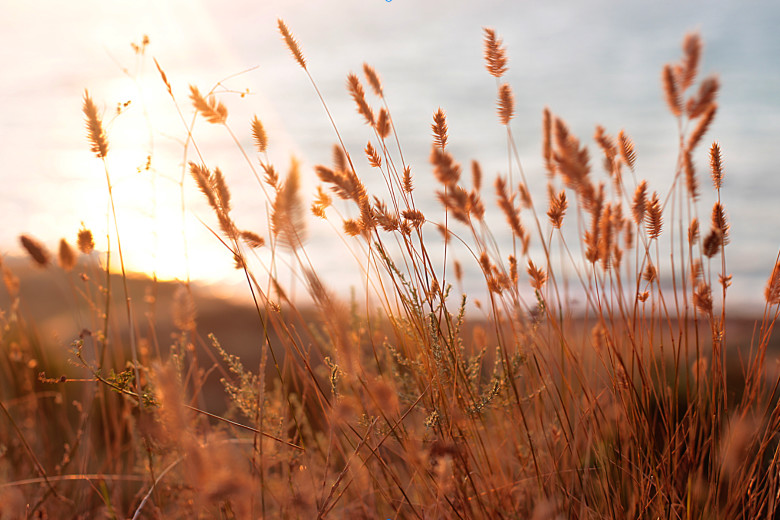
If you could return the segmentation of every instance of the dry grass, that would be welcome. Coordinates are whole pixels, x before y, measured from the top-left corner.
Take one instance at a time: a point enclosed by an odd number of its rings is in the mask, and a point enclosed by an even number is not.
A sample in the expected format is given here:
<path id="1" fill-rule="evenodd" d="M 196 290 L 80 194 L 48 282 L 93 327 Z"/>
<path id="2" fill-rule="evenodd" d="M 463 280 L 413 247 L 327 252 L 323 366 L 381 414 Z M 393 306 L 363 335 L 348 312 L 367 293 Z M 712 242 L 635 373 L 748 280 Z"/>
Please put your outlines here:
<path id="1" fill-rule="evenodd" d="M 507 129 L 511 174 L 494 179 L 496 209 L 482 197 L 483 173 L 477 161 L 471 163 L 470 187 L 449 148 L 446 115 L 440 107 L 433 115 L 430 165 L 440 185 L 435 194 L 418 193 L 399 145 L 379 74 L 367 64 L 362 68 L 375 99 L 368 96 L 357 75 L 349 73 L 346 86 L 370 132 L 364 161 L 354 162 L 337 133 L 332 165 L 314 167 L 321 184 L 312 198 L 311 213 L 343 230 L 364 278 L 367 306 L 348 305 L 318 275 L 316 260 L 306 255 L 306 220 L 298 162 L 281 178 L 265 154 L 271 142 L 257 116 L 248 124 L 265 175 L 262 179 L 231 129 L 226 107 L 216 94 L 190 89 L 191 106 L 204 120 L 224 126 L 267 196 L 269 231 L 243 229 L 233 220 L 229 187 L 220 168 L 193 161 L 187 167 L 215 217 L 220 240 L 245 276 L 254 301 L 252 352 L 235 351 L 238 338 L 207 335 L 187 283 L 170 300 L 173 334 L 163 336 L 163 322 L 150 313 L 145 321 L 133 315 L 124 272 L 127 324 L 117 327 L 110 278 L 98 262 L 91 233 L 82 227 L 77 240 L 80 259 L 63 239 L 58 260 L 74 282 L 74 297 L 88 305 L 81 334 L 73 340 L 70 366 L 56 364 L 21 315 L 18 282 L 5 264 L 2 273 L 10 303 L 2 318 L 0 457 L 0 517 L 247 518 L 765 518 L 777 516 L 780 476 L 780 374 L 766 358 L 780 307 L 780 264 L 776 261 L 765 291 L 766 309 L 747 334 L 727 319 L 729 226 L 723 201 L 724 156 L 717 142 L 709 148 L 714 191 L 702 192 L 691 158 L 716 114 L 717 79 L 706 78 L 692 95 L 703 47 L 698 34 L 685 35 L 682 61 L 663 67 L 662 88 L 680 131 L 675 183 L 665 188 L 641 179 L 641 161 L 627 132 L 595 127 L 594 142 L 604 160 L 594 162 L 589 148 L 548 108 L 543 113 L 542 153 L 548 182 L 544 204 L 534 200 L 514 144 L 510 123 L 515 110 L 511 86 L 499 80 L 507 70 L 507 53 L 495 31 L 484 30 L 487 71 L 497 78 L 498 123 Z M 251 253 L 254 248 L 269 248 L 273 262 L 289 262 L 307 293 L 308 304 L 290 298 L 274 264 L 266 266 Z M 90 149 L 104 162 L 110 195 L 106 136 L 92 98 L 84 96 Z M 485 295 L 455 295 L 466 266 L 484 278 Z M 296 39 L 281 19 L 278 27 L 287 46 L 316 88 Z M 24 234 L 20 240 L 37 264 L 50 267 L 49 255 L 40 243 Z M 509 238 L 501 241 L 484 220 L 491 209 L 504 215 Z M 362 175 L 382 175 L 387 190 L 369 194 Z M 703 198 L 714 199 L 708 232 L 698 210 Z M 423 211 L 416 201 L 437 198 L 443 212 Z M 446 267 L 429 253 L 444 244 Z M 156 65 L 173 103 L 177 101 L 160 64 Z M 213 383 L 220 380 L 226 400 L 217 399 Z"/>

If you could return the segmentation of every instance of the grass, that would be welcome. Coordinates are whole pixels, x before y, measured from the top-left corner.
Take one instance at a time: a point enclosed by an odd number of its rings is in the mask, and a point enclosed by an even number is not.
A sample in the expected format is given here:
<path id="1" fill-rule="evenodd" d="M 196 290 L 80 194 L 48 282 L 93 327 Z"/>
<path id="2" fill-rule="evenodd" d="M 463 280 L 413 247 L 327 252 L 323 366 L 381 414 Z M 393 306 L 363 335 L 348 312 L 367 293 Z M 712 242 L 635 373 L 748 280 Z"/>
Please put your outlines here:
<path id="1" fill-rule="evenodd" d="M 513 137 L 514 98 L 507 82 L 507 52 L 495 30 L 485 29 L 485 67 L 496 79 L 497 123 L 506 128 L 509 163 L 488 196 L 479 162 L 470 164 L 470 178 L 449 150 L 446 111 L 433 112 L 430 164 L 439 187 L 434 194 L 417 192 L 414 173 L 424 166 L 406 163 L 379 75 L 368 64 L 363 71 L 369 94 L 358 75 L 350 74 L 346 85 L 369 136 L 363 155 L 347 150 L 336 126 L 332 165 L 313 168 L 321 182 L 308 209 L 301 190 L 303 172 L 295 160 L 284 176 L 268 159 L 269 138 L 259 118 L 247 123 L 256 158 L 241 146 L 220 96 L 191 86 L 189 100 L 198 118 L 225 128 L 267 200 L 268 233 L 246 229 L 233 219 L 230 188 L 222 171 L 200 155 L 192 124 L 187 125 L 188 172 L 213 213 L 213 232 L 244 274 L 254 305 L 249 355 L 200 325 L 192 285 L 183 282 L 168 299 L 170 322 L 140 312 L 128 274 L 110 274 L 104 256 L 95 251 L 90 231 L 79 231 L 78 254 L 63 239 L 56 258 L 72 280 L 82 331 L 73 341 L 68 365 L 48 351 L 22 313 L 19 283 L 6 262 L 2 267 L 9 303 L 2 317 L 0 457 L 0 517 L 7 518 L 563 518 L 775 518 L 780 494 L 778 373 L 767 364 L 773 328 L 780 311 L 780 261 L 767 281 L 764 312 L 748 341 L 734 340 L 727 315 L 729 227 L 722 199 L 724 156 L 717 142 L 705 147 L 704 138 L 717 110 L 717 76 L 697 82 L 703 44 L 696 33 L 684 36 L 682 60 L 662 68 L 662 89 L 679 130 L 678 160 L 672 185 L 660 188 L 642 179 L 632 139 L 621 129 L 615 136 L 597 126 L 594 153 L 548 108 L 543 113 L 542 147 L 548 198 L 534 200 Z M 316 259 L 306 253 L 307 222 L 313 217 L 332 223 L 351 246 L 364 281 L 365 305 L 343 300 L 318 274 Z M 105 166 L 108 195 L 112 198 L 109 137 L 89 93 L 84 94 L 89 149 Z M 292 31 L 279 20 L 282 38 L 333 121 Z M 54 270 L 45 247 L 26 234 L 20 240 L 36 264 Z M 465 272 L 479 273 L 487 297 L 457 294 Z M 711 188 L 706 188 L 691 159 L 698 148 L 709 148 Z M 289 263 L 306 296 L 294 298 L 278 274 L 281 263 Z M 386 189 L 371 194 L 361 179 L 381 175 Z M 155 62 L 172 103 L 184 114 L 162 67 Z M 504 218 L 505 231 L 486 223 L 492 211 Z M 435 195 L 442 211 L 421 211 Z M 115 243 L 122 234 L 112 207 Z M 270 264 L 255 253 L 267 248 Z"/>

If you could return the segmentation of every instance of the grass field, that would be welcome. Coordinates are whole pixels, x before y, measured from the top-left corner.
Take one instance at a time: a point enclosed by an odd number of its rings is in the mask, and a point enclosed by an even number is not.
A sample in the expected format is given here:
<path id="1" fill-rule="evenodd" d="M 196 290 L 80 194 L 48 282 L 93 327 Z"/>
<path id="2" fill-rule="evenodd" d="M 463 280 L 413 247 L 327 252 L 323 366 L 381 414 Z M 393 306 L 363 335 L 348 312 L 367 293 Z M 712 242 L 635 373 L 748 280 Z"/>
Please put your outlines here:
<path id="1" fill-rule="evenodd" d="M 82 227 L 73 246 L 63 239 L 54 255 L 31 235 L 19 237 L 30 257 L 24 264 L 4 259 L 0 369 L 0 518 L 745 518 L 776 517 L 780 490 L 777 341 L 771 335 L 780 310 L 780 261 L 767 276 L 763 314 L 754 319 L 727 316 L 729 224 L 721 197 L 728 153 L 706 135 L 717 111 L 718 77 L 699 73 L 703 44 L 695 33 L 684 36 L 681 59 L 662 68 L 661 88 L 680 133 L 674 183 L 662 187 L 643 179 L 632 139 L 624 130 L 596 127 L 590 147 L 549 109 L 544 109 L 540 143 L 548 197 L 532 197 L 511 128 L 515 113 L 512 87 L 504 81 L 508 54 L 498 33 L 484 29 L 485 66 L 496 81 L 497 124 L 506 128 L 508 171 L 488 180 L 476 160 L 464 167 L 450 151 L 446 111 L 433 110 L 429 165 L 406 163 L 379 74 L 369 65 L 347 78 L 347 89 L 367 130 L 364 150 L 347 150 L 334 123 L 334 151 L 328 163 L 304 172 L 296 161 L 282 173 L 266 153 L 273 144 L 260 119 L 233 122 L 221 97 L 191 85 L 187 101 L 176 97 L 163 68 L 154 62 L 173 105 L 233 135 L 251 134 L 255 149 L 235 148 L 266 197 L 268 223 L 251 230 L 233 217 L 230 187 L 219 167 L 201 154 L 189 125 L 186 170 L 213 212 L 214 233 L 246 279 L 251 308 L 206 297 L 195 285 L 134 277 L 125 270 L 111 180 L 111 141 L 96 103 L 86 91 L 83 102 L 88 150 L 104 165 L 114 248 L 97 253 L 91 231 Z M 324 218 L 352 245 L 364 285 L 351 300 L 318 274 L 317 260 L 306 252 L 307 222 Z M 281 38 L 320 96 L 300 45 L 280 19 Z M 485 290 L 479 295 L 458 293 L 466 272 L 478 273 Z M 418 194 L 415 177 L 432 173 L 439 185 L 434 194 Z M 486 217 L 500 214 L 510 237 L 502 241 Z M 384 179 L 385 190 L 371 194 L 363 181 L 369 175 Z M 301 179 L 314 173 L 321 183 L 314 193 L 303 193 Z M 298 293 L 278 273 L 281 265 L 292 265 Z M 708 149 L 709 165 L 696 168 L 693 152 Z M 418 201 L 433 197 L 440 203 L 435 213 Z M 109 257 L 118 258 L 118 270 L 109 274 Z"/>

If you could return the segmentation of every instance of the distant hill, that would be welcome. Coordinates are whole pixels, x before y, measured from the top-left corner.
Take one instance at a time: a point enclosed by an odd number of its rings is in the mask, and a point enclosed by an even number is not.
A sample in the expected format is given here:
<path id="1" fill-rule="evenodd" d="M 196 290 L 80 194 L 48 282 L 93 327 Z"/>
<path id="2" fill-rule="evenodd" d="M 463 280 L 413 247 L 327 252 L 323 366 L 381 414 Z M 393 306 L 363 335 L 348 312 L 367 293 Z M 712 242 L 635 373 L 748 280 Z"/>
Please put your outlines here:
<path id="1" fill-rule="evenodd" d="M 18 313 L 47 354 L 44 370 L 65 370 L 70 374 L 79 372 L 67 363 L 72 342 L 85 330 L 95 333 L 102 330 L 104 321 L 98 317 L 105 309 L 104 293 L 106 284 L 105 273 L 95 265 L 79 264 L 69 273 L 54 265 L 44 269 L 37 266 L 28 258 L 3 258 L 3 263 L 19 281 Z M 216 364 L 223 365 L 208 344 L 207 334 L 213 333 L 228 352 L 240 356 L 247 368 L 256 372 L 260 357 L 260 349 L 263 345 L 260 323 L 255 309 L 249 305 L 214 296 L 207 287 L 194 283 L 191 287 L 195 305 L 197 326 L 195 344 L 202 368 L 208 369 Z M 140 274 L 133 274 L 128 280 L 136 336 L 146 342 L 154 357 L 158 348 L 162 359 L 167 359 L 177 329 L 174 322 L 175 294 L 185 285 L 181 282 L 157 281 Z M 127 318 L 121 275 L 111 274 L 112 305 L 109 313 L 111 344 L 121 346 L 129 360 L 129 348 Z M 0 283 L 0 309 L 8 319 L 11 315 L 12 299 L 4 284 Z M 212 377 L 212 383 L 217 384 L 219 377 Z M 60 377 L 59 372 L 48 376 Z"/>

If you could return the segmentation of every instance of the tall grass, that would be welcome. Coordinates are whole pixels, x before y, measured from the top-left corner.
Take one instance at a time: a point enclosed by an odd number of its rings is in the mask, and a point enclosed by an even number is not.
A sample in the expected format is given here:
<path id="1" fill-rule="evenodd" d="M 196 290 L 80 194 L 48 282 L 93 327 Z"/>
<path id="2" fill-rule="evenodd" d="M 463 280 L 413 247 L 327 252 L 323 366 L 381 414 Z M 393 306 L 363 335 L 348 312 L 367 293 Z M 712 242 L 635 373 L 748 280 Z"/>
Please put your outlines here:
<path id="1" fill-rule="evenodd" d="M 780 262 L 774 266 L 764 295 L 765 307 L 748 347 L 734 348 L 727 317 L 729 225 L 721 195 L 725 176 L 724 155 L 717 141 L 709 145 L 711 188 L 692 162 L 717 111 L 718 77 L 710 76 L 697 83 L 703 45 L 697 33 L 684 36 L 682 60 L 662 68 L 662 89 L 680 135 L 674 182 L 662 188 L 642 179 L 640 163 L 628 133 L 595 127 L 593 153 L 551 109 L 543 112 L 542 154 L 548 198 L 535 200 L 511 130 L 515 109 L 512 87 L 504 80 L 508 54 L 495 30 L 484 29 L 485 65 L 496 81 L 497 123 L 506 129 L 510 164 L 489 195 L 479 162 L 470 163 L 470 179 L 450 150 L 446 111 L 432 113 L 430 167 L 439 186 L 433 195 L 415 190 L 415 175 L 426 167 L 406 162 L 379 74 L 367 64 L 363 69 L 368 94 L 359 75 L 349 74 L 346 85 L 369 136 L 362 154 L 346 147 L 334 122 L 333 164 L 313 168 L 320 182 L 307 213 L 298 162 L 283 176 L 266 154 L 272 142 L 258 117 L 247 123 L 257 154 L 243 148 L 231 125 L 227 107 L 217 95 L 191 86 L 189 100 L 199 118 L 225 128 L 268 200 L 268 233 L 247 229 L 233 217 L 230 188 L 222 171 L 200 154 L 192 124 L 187 124 L 188 171 L 215 216 L 213 232 L 244 275 L 256 309 L 258 366 L 248 368 L 221 339 L 200 329 L 189 282 L 179 288 L 171 306 L 176 331 L 168 348 L 154 326 L 136 321 L 123 268 L 127 336 L 110 320 L 112 275 L 97 259 L 89 230 L 79 233 L 80 264 L 66 241 L 60 247 L 60 266 L 82 269 L 78 296 L 89 302 L 93 316 L 73 343 L 72 360 L 61 378 L 33 377 L 47 356 L 18 311 L 18 282 L 4 265 L 4 283 L 14 302 L 3 316 L 2 397 L 0 516 L 70 518 L 102 515 L 115 518 L 764 518 L 776 516 L 780 492 L 778 375 L 766 365 L 770 338 L 780 307 Z M 318 275 L 317 260 L 306 253 L 307 220 L 320 217 L 340 229 L 363 276 L 366 305 L 346 302 Z M 91 149 L 105 165 L 110 196 L 109 143 L 93 101 L 85 94 L 84 107 Z M 333 119 L 291 31 L 279 20 L 282 39 Z M 480 274 L 487 298 L 456 294 L 465 268 Z M 227 409 L 209 411 L 204 388 L 221 373 Z M 278 275 L 277 262 L 289 262 L 307 297 L 293 298 Z M 36 263 L 48 267 L 51 256 L 30 236 L 21 241 Z M 181 115 L 186 110 L 157 63 L 166 91 Z M 381 175 L 385 190 L 370 194 L 362 178 Z M 505 219 L 506 233 L 486 223 L 491 211 Z M 269 249 L 270 266 L 254 255 L 257 248 Z M 422 212 L 434 195 L 442 210 Z"/>

